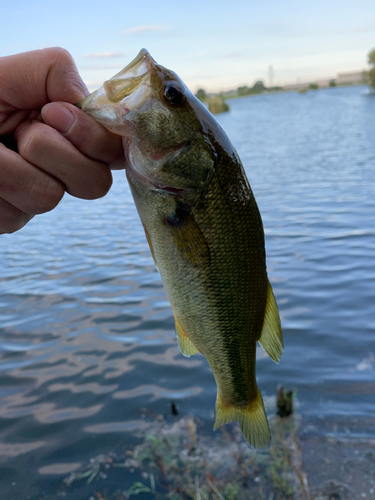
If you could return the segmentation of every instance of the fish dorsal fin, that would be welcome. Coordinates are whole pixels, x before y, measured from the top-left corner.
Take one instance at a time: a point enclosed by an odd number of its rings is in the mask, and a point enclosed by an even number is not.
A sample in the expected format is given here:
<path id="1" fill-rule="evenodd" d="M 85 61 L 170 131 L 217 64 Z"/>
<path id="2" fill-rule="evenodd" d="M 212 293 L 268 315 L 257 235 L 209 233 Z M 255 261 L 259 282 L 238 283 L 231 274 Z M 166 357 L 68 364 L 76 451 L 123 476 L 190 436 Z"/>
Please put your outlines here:
<path id="1" fill-rule="evenodd" d="M 208 244 L 203 234 L 191 213 L 181 204 L 173 215 L 164 218 L 163 222 L 168 227 L 177 248 L 182 258 L 187 261 L 192 265 L 198 267 L 204 267 L 210 264 L 210 252 Z"/>
<path id="2" fill-rule="evenodd" d="M 284 346 L 278 309 L 271 285 L 267 279 L 268 286 L 267 287 L 267 301 L 262 332 L 258 341 L 266 353 L 270 356 L 273 361 L 277 363 L 280 361 Z"/>
<path id="3" fill-rule="evenodd" d="M 152 256 L 157 270 L 159 271 L 157 263 L 155 256 L 151 239 L 149 234 L 145 226 L 143 226 L 147 241 L 149 245 Z"/>
<path id="4" fill-rule="evenodd" d="M 189 357 L 195 354 L 199 351 L 192 342 L 186 333 L 182 326 L 178 320 L 175 315 L 175 326 L 178 343 L 179 348 L 181 352 L 184 356 Z"/>

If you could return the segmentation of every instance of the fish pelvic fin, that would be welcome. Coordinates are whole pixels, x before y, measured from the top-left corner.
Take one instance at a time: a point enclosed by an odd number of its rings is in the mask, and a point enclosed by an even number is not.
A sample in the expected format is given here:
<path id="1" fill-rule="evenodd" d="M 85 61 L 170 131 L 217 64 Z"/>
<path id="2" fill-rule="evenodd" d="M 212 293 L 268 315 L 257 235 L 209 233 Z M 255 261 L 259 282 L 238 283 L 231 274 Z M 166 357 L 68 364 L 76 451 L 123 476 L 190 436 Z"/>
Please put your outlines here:
<path id="1" fill-rule="evenodd" d="M 147 241 L 149 245 L 152 256 L 157 270 L 159 272 L 158 266 L 154 252 L 154 251 L 150 235 L 145 226 L 143 226 Z"/>
<path id="2" fill-rule="evenodd" d="M 179 350 L 184 356 L 189 357 L 199 352 L 188 336 L 180 323 L 175 316 L 175 326 L 178 343 Z"/>
<path id="3" fill-rule="evenodd" d="M 278 309 L 271 285 L 267 279 L 268 284 L 267 291 L 267 300 L 263 327 L 260 338 L 257 340 L 267 354 L 269 355 L 274 362 L 279 363 L 284 347 L 280 319 Z"/>
<path id="4" fill-rule="evenodd" d="M 259 449 L 267 448 L 270 443 L 270 431 L 262 397 L 258 388 L 256 388 L 256 398 L 245 407 L 226 405 L 219 393 L 218 393 L 216 402 L 215 413 L 214 430 L 223 425 L 232 421 L 237 421 L 246 440 L 253 447 Z"/>

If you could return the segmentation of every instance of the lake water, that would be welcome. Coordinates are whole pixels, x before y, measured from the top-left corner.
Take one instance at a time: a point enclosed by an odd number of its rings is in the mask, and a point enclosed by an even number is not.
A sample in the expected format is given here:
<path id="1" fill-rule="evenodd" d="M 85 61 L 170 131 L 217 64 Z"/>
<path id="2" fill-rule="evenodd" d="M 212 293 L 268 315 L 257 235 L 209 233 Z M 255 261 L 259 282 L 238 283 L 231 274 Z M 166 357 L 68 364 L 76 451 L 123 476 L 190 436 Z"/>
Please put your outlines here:
<path id="1" fill-rule="evenodd" d="M 153 261 L 123 172 L 115 172 L 113 189 L 104 199 L 89 203 L 67 196 L 55 211 L 36 218 L 18 233 L 0 237 L 1 268 L 0 273 L 0 496 L 9 500 L 52 498 L 64 476 L 100 453 L 106 453 L 133 440 L 133 432 L 143 428 L 153 415 L 170 413 L 171 400 L 176 401 L 181 415 L 192 414 L 212 426 L 216 389 L 212 374 L 202 355 L 185 358 L 177 350 L 172 313 Z M 265 229 L 268 270 L 281 315 L 286 350 L 279 365 L 274 364 L 259 347 L 257 369 L 259 386 L 264 396 L 273 396 L 279 383 L 297 391 L 302 417 L 313 422 L 367 420 L 375 416 L 375 95 L 369 95 L 366 86 L 311 91 L 306 94 L 288 93 L 249 97 L 229 101 L 231 112 L 216 117 L 238 149 L 260 209 Z M 375 437 L 375 431 L 367 425 L 363 435 Z"/>

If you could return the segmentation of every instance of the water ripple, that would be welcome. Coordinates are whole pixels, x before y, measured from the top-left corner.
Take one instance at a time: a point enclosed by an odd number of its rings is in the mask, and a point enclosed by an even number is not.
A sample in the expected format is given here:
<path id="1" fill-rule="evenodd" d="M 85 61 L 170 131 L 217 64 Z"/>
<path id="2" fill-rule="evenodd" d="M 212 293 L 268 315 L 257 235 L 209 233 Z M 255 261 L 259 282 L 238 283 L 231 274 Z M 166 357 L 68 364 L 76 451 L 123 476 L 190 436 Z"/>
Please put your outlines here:
<path id="1" fill-rule="evenodd" d="M 115 172 L 113 188 L 106 198 L 88 202 L 66 196 L 53 212 L 34 218 L 20 233 L 1 236 L 0 309 L 0 456 L 7 460 L 8 477 L 17 471 L 26 486 L 36 481 L 42 491 L 49 491 L 48 477 L 74 470 L 91 457 L 117 447 L 119 440 L 129 440 L 135 430 L 148 428 L 142 414 L 147 407 L 155 414 L 169 413 L 171 400 L 177 400 L 181 414 L 190 413 L 212 421 L 216 390 L 212 373 L 201 354 L 188 359 L 179 353 L 174 332 L 173 315 L 154 264 L 123 172 Z M 374 304 L 375 300 L 375 227 L 374 222 L 375 100 L 364 95 L 363 87 L 320 90 L 302 95 L 295 93 L 256 96 L 231 101 L 231 112 L 217 116 L 241 156 L 261 212 L 265 229 L 268 271 L 280 309 L 286 348 L 279 366 L 275 364 L 258 348 L 258 381 L 263 394 L 273 395 L 278 384 L 297 389 L 302 412 L 315 418 L 342 415 L 372 416 L 375 412 L 373 345 L 375 330 Z M 7 478 L 0 480 L 0 490 L 8 487 Z M 24 469 L 30 470 L 30 478 L 24 477 Z"/>

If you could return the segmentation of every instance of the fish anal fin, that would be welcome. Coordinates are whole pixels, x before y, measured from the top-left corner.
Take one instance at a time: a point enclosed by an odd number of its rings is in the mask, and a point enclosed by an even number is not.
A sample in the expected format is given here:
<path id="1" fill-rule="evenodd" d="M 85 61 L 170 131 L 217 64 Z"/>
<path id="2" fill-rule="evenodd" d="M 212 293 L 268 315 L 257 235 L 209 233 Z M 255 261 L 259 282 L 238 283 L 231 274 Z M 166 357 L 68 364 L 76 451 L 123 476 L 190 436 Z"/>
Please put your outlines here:
<path id="1" fill-rule="evenodd" d="M 145 226 L 143 226 L 147 241 L 149 245 L 152 256 L 157 270 L 159 271 L 157 263 L 154 252 L 152 243 L 151 238 L 148 231 L 147 230 Z"/>
<path id="2" fill-rule="evenodd" d="M 260 338 L 257 340 L 267 354 L 269 355 L 274 362 L 279 363 L 284 347 L 281 326 L 278 309 L 271 285 L 268 280 L 267 299 L 263 327 Z"/>
<path id="3" fill-rule="evenodd" d="M 246 406 L 239 406 L 227 405 L 218 392 L 216 403 L 215 413 L 214 430 L 223 425 L 232 421 L 237 421 L 246 440 L 251 446 L 258 449 L 267 448 L 270 443 L 270 434 L 268 422 L 264 407 L 263 400 L 258 387 L 255 399 Z"/>
<path id="4" fill-rule="evenodd" d="M 188 336 L 180 323 L 175 316 L 175 326 L 178 343 L 179 348 L 181 352 L 184 356 L 189 357 L 199 352 Z"/>

